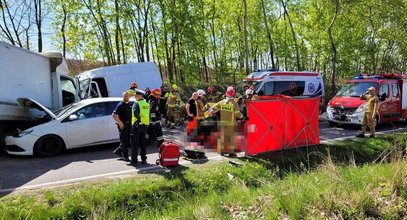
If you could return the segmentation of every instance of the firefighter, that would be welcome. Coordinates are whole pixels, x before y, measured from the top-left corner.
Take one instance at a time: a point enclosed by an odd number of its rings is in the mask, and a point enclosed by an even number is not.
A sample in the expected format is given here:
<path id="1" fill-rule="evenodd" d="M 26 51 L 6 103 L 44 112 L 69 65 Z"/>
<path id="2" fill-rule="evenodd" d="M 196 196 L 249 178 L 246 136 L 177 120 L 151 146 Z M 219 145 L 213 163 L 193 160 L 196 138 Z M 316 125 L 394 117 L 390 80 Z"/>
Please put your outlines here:
<path id="1" fill-rule="evenodd" d="M 136 101 L 133 105 L 132 112 L 132 125 L 131 142 L 132 150 L 131 157 L 131 161 L 130 165 L 137 165 L 138 159 L 137 160 L 139 148 L 140 150 L 141 164 L 147 164 L 146 147 L 146 141 L 145 136 L 147 132 L 147 127 L 150 123 L 150 106 L 144 99 L 145 92 L 139 89 L 135 89 L 135 94 Z"/>
<path id="2" fill-rule="evenodd" d="M 245 91 L 246 97 L 242 103 L 242 112 L 244 116 L 247 120 L 247 107 L 249 100 L 259 100 L 259 96 L 255 94 L 254 95 L 254 90 L 250 88 Z"/>
<path id="3" fill-rule="evenodd" d="M 167 112 L 168 122 L 169 122 L 167 126 L 171 128 L 172 129 L 174 129 L 176 124 L 179 120 L 180 108 L 179 110 L 180 104 L 180 96 L 178 92 L 177 91 L 177 85 L 173 84 L 170 90 L 170 93 L 167 94 Z"/>
<path id="4" fill-rule="evenodd" d="M 161 93 L 160 89 L 153 89 L 150 96 L 149 103 L 151 108 L 150 109 L 150 120 L 151 118 L 150 126 L 151 130 L 155 135 L 157 142 L 157 147 L 160 147 L 161 145 L 164 141 L 162 129 L 160 122 L 161 122 L 161 116 L 159 106 L 158 99 L 161 95 Z"/>
<path id="5" fill-rule="evenodd" d="M 130 98 L 132 94 L 131 95 L 132 90 L 128 92 L 127 91 L 122 94 L 123 98 L 123 101 L 119 102 L 116 107 L 112 114 L 112 116 L 117 125 L 119 131 L 120 145 L 115 149 L 113 153 L 117 155 L 123 159 L 123 160 L 128 162 L 129 160 L 128 148 L 130 147 L 131 122 L 132 118 L 132 105 L 129 101 Z"/>
<path id="6" fill-rule="evenodd" d="M 379 99 L 378 98 L 376 94 L 376 90 L 374 87 L 370 87 L 365 93 L 360 96 L 361 101 L 362 100 L 366 100 L 364 117 L 363 119 L 361 132 L 356 136 L 359 137 L 365 137 L 365 133 L 368 126 L 371 134 L 370 137 L 373 138 L 375 137 L 375 117 L 378 110 Z"/>
<path id="7" fill-rule="evenodd" d="M 234 100 L 235 94 L 235 90 L 231 89 L 226 92 L 226 98 L 223 100 L 215 104 L 212 108 L 214 110 L 210 113 L 213 114 L 218 111 L 220 111 L 220 125 L 221 139 L 218 143 L 218 147 L 221 154 L 229 154 L 229 156 L 234 156 L 236 151 L 235 146 L 235 134 L 236 128 L 237 122 L 236 124 L 236 119 L 242 119 L 243 116 L 238 105 Z"/>
<path id="8" fill-rule="evenodd" d="M 216 103 L 220 101 L 221 99 L 222 94 L 221 94 L 218 92 L 217 92 L 216 88 L 212 87 L 214 86 L 209 86 L 207 89 L 208 94 L 207 97 L 208 103 Z"/>
<path id="9" fill-rule="evenodd" d="M 137 83 L 132 83 L 130 86 L 130 90 L 136 91 L 134 90 L 136 90 L 138 86 Z"/>
<path id="10" fill-rule="evenodd" d="M 167 97 L 168 97 L 167 93 L 168 93 L 166 88 L 164 84 L 162 84 L 160 88 L 161 92 L 161 96 L 159 98 L 159 104 L 160 112 L 162 117 L 166 118 L 166 122 L 167 120 L 166 113 L 166 109 Z"/>

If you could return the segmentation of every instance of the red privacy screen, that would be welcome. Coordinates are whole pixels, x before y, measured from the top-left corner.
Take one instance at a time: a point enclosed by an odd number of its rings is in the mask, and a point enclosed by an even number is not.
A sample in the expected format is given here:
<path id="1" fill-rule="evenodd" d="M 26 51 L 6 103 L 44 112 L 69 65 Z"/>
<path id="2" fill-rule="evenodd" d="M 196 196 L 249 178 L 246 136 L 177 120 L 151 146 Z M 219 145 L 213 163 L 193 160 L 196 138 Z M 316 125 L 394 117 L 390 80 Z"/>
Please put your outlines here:
<path id="1" fill-rule="evenodd" d="M 248 105 L 248 115 L 250 119 L 247 124 L 247 140 L 246 153 L 250 155 L 287 148 L 294 148 L 300 146 L 319 144 L 318 118 L 319 108 L 319 97 L 315 98 L 303 99 L 287 98 L 283 98 L 267 100 L 251 101 Z"/>

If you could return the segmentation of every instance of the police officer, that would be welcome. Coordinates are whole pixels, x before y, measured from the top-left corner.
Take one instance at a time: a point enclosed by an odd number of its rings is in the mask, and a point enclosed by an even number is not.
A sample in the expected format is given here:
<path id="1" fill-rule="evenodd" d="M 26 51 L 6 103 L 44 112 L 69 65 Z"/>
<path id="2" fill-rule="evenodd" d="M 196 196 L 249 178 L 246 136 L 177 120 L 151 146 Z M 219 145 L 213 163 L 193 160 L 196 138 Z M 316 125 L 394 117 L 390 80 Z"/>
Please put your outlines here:
<path id="1" fill-rule="evenodd" d="M 131 144 L 132 148 L 131 161 L 130 165 L 137 165 L 138 150 L 140 149 L 141 164 L 147 164 L 146 147 L 146 140 L 145 136 L 147 132 L 147 127 L 150 123 L 150 106 L 144 99 L 145 92 L 136 88 L 135 93 L 136 102 L 133 105 L 132 114 L 133 112 L 132 119 L 132 123 Z"/>
<path id="2" fill-rule="evenodd" d="M 171 88 L 170 93 L 167 93 L 168 97 L 167 98 L 167 115 L 169 124 L 167 125 L 172 129 L 174 129 L 176 124 L 179 120 L 180 110 L 180 96 L 178 92 L 177 91 L 177 85 L 173 84 Z"/>
<path id="3" fill-rule="evenodd" d="M 375 137 L 375 117 L 378 110 L 379 99 L 376 95 L 376 90 L 374 87 L 370 87 L 367 92 L 366 92 L 360 96 L 361 101 L 362 100 L 366 100 L 364 117 L 363 119 L 361 132 L 356 136 L 359 137 L 365 137 L 365 133 L 368 126 L 369 127 L 371 135 L 370 136 L 371 138 Z"/>
<path id="4" fill-rule="evenodd" d="M 157 142 L 157 147 L 160 147 L 161 145 L 164 141 L 162 129 L 160 122 L 161 122 L 161 114 L 160 112 L 158 99 L 161 95 L 161 91 L 157 88 L 152 90 L 149 101 L 150 107 L 150 114 L 151 124 L 150 122 L 151 131 L 155 134 Z"/>
<path id="5" fill-rule="evenodd" d="M 115 150 L 113 153 L 117 155 L 123 159 L 125 161 L 129 161 L 128 154 L 128 149 L 130 146 L 131 121 L 132 119 L 132 106 L 129 100 L 133 91 L 127 91 L 122 94 L 123 98 L 123 101 L 119 102 L 116 107 L 112 114 L 112 116 L 116 123 L 118 127 L 120 140 L 120 144 Z"/>

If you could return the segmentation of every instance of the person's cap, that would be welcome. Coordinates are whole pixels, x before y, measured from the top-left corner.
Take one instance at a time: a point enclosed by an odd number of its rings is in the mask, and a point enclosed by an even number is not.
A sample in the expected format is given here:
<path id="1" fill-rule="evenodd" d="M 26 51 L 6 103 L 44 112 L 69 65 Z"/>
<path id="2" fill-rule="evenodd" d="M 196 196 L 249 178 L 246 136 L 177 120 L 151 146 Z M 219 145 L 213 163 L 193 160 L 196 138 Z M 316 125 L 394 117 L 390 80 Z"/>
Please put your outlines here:
<path id="1" fill-rule="evenodd" d="M 200 89 L 197 91 L 197 94 L 200 96 L 206 95 L 206 92 L 204 90 Z"/>
<path id="2" fill-rule="evenodd" d="M 135 94 L 138 95 L 145 95 L 145 92 L 139 89 L 135 89 Z"/>
<path id="3" fill-rule="evenodd" d="M 367 90 L 372 91 L 374 91 L 377 90 L 373 87 L 371 87 Z"/>

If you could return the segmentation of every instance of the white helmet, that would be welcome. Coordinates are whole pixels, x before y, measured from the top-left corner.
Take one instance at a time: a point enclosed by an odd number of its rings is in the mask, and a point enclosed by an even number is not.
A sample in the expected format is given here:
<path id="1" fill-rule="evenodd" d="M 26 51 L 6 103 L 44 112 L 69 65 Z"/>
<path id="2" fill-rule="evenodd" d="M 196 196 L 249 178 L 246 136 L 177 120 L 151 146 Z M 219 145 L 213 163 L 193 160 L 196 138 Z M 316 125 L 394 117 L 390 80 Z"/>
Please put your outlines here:
<path id="1" fill-rule="evenodd" d="M 235 89 L 231 86 L 229 86 L 228 88 L 227 86 L 227 91 L 233 90 Z"/>
<path id="2" fill-rule="evenodd" d="M 197 93 L 199 96 L 206 95 L 206 92 L 204 90 L 200 89 L 197 91 Z"/>
<path id="3" fill-rule="evenodd" d="M 246 96 L 252 95 L 254 92 L 252 89 L 247 89 L 245 93 L 246 93 Z"/>

